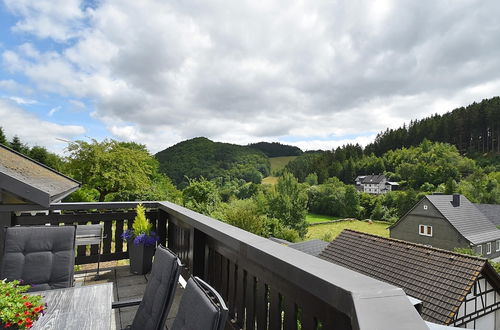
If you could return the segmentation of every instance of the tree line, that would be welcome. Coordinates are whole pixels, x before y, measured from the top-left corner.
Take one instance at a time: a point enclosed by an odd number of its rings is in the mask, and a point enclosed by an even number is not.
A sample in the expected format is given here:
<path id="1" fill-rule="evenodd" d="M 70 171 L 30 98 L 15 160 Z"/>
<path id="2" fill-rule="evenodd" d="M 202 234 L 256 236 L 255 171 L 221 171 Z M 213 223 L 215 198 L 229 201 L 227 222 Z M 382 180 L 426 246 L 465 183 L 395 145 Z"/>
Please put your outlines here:
<path id="1" fill-rule="evenodd" d="M 442 115 L 437 114 L 420 120 L 411 121 L 409 125 L 394 129 L 389 129 L 378 134 L 374 142 L 366 146 L 365 152 L 369 154 L 372 153 L 379 156 L 390 150 L 394 150 L 404 147 L 416 146 L 426 139 L 439 142 L 444 142 L 455 145 L 462 154 L 493 153 L 500 154 L 500 97 L 497 96 L 490 99 L 485 99 L 478 103 L 475 102 L 466 107 L 461 107 Z"/>

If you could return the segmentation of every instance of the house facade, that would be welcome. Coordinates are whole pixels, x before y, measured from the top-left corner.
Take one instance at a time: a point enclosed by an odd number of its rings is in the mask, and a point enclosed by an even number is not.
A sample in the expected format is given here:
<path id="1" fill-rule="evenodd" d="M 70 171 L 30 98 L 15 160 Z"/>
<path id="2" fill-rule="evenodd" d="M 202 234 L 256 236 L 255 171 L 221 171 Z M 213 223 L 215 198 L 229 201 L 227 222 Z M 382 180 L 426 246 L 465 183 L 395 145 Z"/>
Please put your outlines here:
<path id="1" fill-rule="evenodd" d="M 319 257 L 323 259 L 402 288 L 406 294 L 422 302 L 421 315 L 424 320 L 437 324 L 462 328 L 486 330 L 500 329 L 500 277 L 486 259 L 478 257 L 460 254 L 419 244 L 348 230 L 345 230 L 320 253 Z"/>
<path id="2" fill-rule="evenodd" d="M 437 194 L 435 195 L 428 195 L 423 198 L 405 215 L 390 227 L 390 237 L 411 242 L 422 244 L 443 249 L 450 250 L 457 248 L 470 248 L 480 255 L 492 259 L 500 256 L 500 230 L 472 203 L 464 195 L 447 195 Z"/>
<path id="3" fill-rule="evenodd" d="M 391 182 L 387 180 L 387 178 L 383 175 L 367 175 L 365 176 L 359 176 L 355 179 L 355 183 L 356 187 L 359 191 L 371 194 L 381 194 L 386 193 L 393 190 L 398 190 L 399 184 L 395 182 Z"/>

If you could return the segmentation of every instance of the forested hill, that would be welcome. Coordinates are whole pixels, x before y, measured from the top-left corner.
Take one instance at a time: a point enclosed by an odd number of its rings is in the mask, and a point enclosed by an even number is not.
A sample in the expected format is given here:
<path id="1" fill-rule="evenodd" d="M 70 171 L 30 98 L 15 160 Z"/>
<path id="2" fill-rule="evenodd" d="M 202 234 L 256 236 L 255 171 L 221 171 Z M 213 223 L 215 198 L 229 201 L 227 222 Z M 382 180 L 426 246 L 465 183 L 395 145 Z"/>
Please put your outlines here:
<path id="1" fill-rule="evenodd" d="M 286 145 L 276 142 L 268 143 L 270 142 L 258 142 L 260 143 L 249 144 L 248 147 L 262 151 L 265 154 L 269 157 L 297 156 L 301 155 L 303 152 L 301 149 L 295 146 Z"/>
<path id="2" fill-rule="evenodd" d="M 188 184 L 188 178 L 193 179 L 203 177 L 207 179 L 221 178 L 234 179 L 241 179 L 249 182 L 260 183 L 262 178 L 269 175 L 270 165 L 268 158 L 264 153 L 258 150 L 243 146 L 225 143 L 215 142 L 203 137 L 199 137 L 181 142 L 160 152 L 155 155 L 160 164 L 160 171 L 169 176 L 178 187 L 183 188 Z"/>
<path id="3" fill-rule="evenodd" d="M 443 142 L 455 145 L 462 154 L 490 153 L 500 153 L 500 97 L 497 96 L 490 99 L 486 99 L 478 103 L 473 103 L 466 107 L 462 107 L 441 115 L 436 115 L 419 120 L 412 121 L 408 126 L 404 126 L 397 129 L 388 129 L 384 132 L 378 134 L 374 142 L 366 146 L 365 150 L 365 154 L 373 153 L 379 156 L 390 150 L 394 150 L 403 147 L 418 146 L 425 138 L 432 141 Z"/>

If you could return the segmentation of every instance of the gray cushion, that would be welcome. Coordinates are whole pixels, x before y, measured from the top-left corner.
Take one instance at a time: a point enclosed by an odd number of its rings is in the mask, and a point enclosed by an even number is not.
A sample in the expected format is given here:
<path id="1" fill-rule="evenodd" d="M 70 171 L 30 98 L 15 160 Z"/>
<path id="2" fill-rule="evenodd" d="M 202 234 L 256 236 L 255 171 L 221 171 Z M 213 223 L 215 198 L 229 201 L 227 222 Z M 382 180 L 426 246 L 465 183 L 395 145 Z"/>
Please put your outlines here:
<path id="1" fill-rule="evenodd" d="M 4 240 L 2 261 L 0 267 L 0 278 L 10 280 L 23 280 L 24 282 L 33 286 L 29 291 L 36 291 L 70 287 L 73 281 L 75 254 L 74 250 L 75 234 L 75 226 L 37 226 L 35 227 L 10 227 L 6 228 L 3 234 Z"/>
<path id="2" fill-rule="evenodd" d="M 180 303 L 178 311 L 173 324 L 171 330 L 213 330 L 224 329 L 227 314 L 227 310 L 223 301 L 213 288 L 198 279 L 190 278 L 188 281 Z M 212 300 L 209 296 L 206 291 L 212 292 Z"/>
<path id="3" fill-rule="evenodd" d="M 170 309 L 173 299 L 180 272 L 180 262 L 175 254 L 162 246 L 158 246 L 155 253 L 154 260 L 150 276 L 143 297 L 138 309 L 131 327 L 133 329 L 140 329 L 149 330 L 164 329 L 166 318 Z"/>

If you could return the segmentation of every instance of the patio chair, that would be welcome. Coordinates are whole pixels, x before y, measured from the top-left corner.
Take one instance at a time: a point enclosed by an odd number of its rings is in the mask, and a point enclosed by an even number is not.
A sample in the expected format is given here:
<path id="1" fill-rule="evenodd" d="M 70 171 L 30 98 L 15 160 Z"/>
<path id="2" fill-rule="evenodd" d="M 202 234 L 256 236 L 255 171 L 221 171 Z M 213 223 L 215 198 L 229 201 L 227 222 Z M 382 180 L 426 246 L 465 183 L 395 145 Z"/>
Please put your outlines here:
<path id="1" fill-rule="evenodd" d="M 192 329 L 207 330 L 220 330 L 224 329 L 228 313 L 228 309 L 224 301 L 217 291 L 198 277 L 194 277 L 189 279 L 179 305 L 178 311 L 170 330 Z"/>
<path id="2" fill-rule="evenodd" d="M 2 232 L 2 253 L 0 263 L 0 278 L 9 280 L 22 280 L 27 284 L 33 285 L 29 291 L 37 291 L 71 287 L 73 283 L 73 279 L 75 256 L 75 226 L 32 226 L 20 227 L 5 227 Z"/>
<path id="3" fill-rule="evenodd" d="M 181 269 L 181 263 L 178 257 L 168 249 L 160 245 L 156 248 L 151 273 L 142 300 L 121 301 L 113 303 L 112 308 L 120 308 L 138 305 L 139 306 L 130 329 L 161 330 L 165 328 L 165 324 L 174 296 Z"/>
<path id="4" fill-rule="evenodd" d="M 102 241 L 104 237 L 103 234 L 103 226 L 100 224 L 93 224 L 89 225 L 77 225 L 76 230 L 76 239 L 75 246 L 98 245 L 98 251 L 97 270 L 96 279 L 100 278 L 99 277 L 100 265 L 100 259 L 102 247 Z"/>

